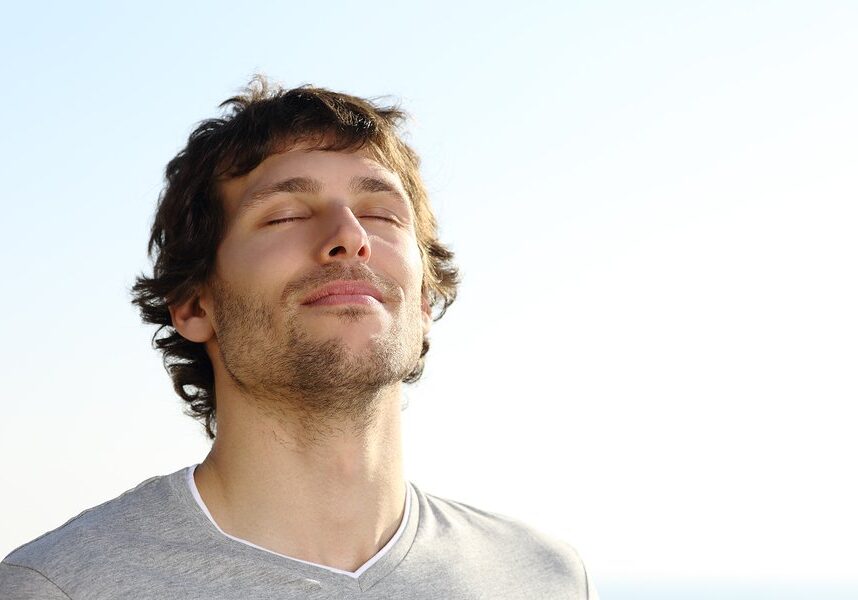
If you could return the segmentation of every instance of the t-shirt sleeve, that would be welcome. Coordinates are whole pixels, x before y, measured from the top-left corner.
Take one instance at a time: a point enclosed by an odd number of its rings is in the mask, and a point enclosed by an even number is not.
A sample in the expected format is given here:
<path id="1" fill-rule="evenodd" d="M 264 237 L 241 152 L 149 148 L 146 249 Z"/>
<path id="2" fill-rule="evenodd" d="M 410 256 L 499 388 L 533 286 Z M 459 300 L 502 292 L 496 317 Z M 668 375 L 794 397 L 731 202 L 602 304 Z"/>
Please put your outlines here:
<path id="1" fill-rule="evenodd" d="M 0 566 L 0 597 L 4 600 L 70 600 L 69 596 L 46 577 L 36 570 L 31 568 L 2 562 Z"/>

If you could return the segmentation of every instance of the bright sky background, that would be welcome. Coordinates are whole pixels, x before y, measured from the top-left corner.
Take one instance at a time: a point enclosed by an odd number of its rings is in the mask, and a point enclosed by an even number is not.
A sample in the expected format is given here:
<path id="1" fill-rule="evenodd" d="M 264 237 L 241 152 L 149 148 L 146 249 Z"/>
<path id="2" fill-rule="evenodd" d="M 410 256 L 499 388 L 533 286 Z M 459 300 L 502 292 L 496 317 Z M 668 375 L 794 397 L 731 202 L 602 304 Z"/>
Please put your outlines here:
<path id="1" fill-rule="evenodd" d="M 436 328 L 423 382 L 409 389 L 405 414 L 407 475 L 425 490 L 519 518 L 576 545 L 598 582 L 730 579 L 767 582 L 858 581 L 858 478 L 854 477 L 858 445 L 858 235 L 858 4 L 853 2 L 721 1 L 716 2 L 324 3 L 324 9 L 283 2 L 16 3 L 0 20 L 0 167 L 2 174 L 0 346 L 0 555 L 147 478 L 201 461 L 209 447 L 198 424 L 185 416 L 127 294 L 136 274 L 149 268 L 144 246 L 166 162 L 182 147 L 195 122 L 218 114 L 215 106 L 260 71 L 289 86 L 310 83 L 365 96 L 389 96 L 414 115 L 408 137 L 419 152 L 445 240 L 455 249 L 464 277 L 460 297 Z"/>

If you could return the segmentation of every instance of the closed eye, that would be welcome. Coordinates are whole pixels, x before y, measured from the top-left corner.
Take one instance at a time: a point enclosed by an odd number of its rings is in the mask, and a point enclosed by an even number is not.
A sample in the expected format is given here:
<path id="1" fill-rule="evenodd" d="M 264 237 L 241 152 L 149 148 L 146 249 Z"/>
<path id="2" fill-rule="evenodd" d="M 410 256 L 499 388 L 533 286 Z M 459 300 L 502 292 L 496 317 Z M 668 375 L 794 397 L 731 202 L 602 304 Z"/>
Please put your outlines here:
<path id="1" fill-rule="evenodd" d="M 379 215 L 363 215 L 361 218 L 377 219 L 390 222 L 394 224 L 399 224 L 399 220 L 391 216 Z"/>
<path id="2" fill-rule="evenodd" d="M 401 223 L 396 217 L 383 215 L 362 215 L 360 219 L 375 219 L 385 221 L 399 226 Z M 266 222 L 265 225 L 274 225 L 307 219 L 308 217 L 295 216 L 293 217 L 282 217 Z"/>
<path id="3" fill-rule="evenodd" d="M 267 222 L 266 225 L 272 225 L 300 220 L 307 218 L 305 217 L 284 217 L 276 219 Z"/>

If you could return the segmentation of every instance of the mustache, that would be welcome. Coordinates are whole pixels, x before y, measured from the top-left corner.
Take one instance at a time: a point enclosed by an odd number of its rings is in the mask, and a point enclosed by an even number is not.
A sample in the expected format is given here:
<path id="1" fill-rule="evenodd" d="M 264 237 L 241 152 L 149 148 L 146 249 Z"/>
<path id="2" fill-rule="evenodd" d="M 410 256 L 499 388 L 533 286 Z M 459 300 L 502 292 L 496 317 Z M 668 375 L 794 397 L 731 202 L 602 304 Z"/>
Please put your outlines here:
<path id="1" fill-rule="evenodd" d="M 391 280 L 375 273 L 362 263 L 353 264 L 335 263 L 330 263 L 310 272 L 303 276 L 285 285 L 281 295 L 281 303 L 286 304 L 291 300 L 301 298 L 314 289 L 333 281 L 344 280 L 363 281 L 372 285 L 380 291 L 385 302 L 400 300 L 399 287 Z"/>

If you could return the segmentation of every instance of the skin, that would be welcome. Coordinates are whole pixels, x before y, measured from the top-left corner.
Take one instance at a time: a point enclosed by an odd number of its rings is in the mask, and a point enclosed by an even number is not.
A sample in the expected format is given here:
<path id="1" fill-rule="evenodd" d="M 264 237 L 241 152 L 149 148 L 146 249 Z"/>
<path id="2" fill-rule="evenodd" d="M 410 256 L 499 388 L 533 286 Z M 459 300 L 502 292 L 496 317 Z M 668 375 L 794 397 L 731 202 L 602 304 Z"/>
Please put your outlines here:
<path id="1" fill-rule="evenodd" d="M 422 339 L 432 323 L 428 305 L 422 294 L 423 268 L 414 228 L 414 214 L 399 177 L 362 152 L 328 152 L 298 148 L 269 157 L 248 175 L 224 182 L 220 189 L 229 226 L 217 254 L 215 278 L 194 297 L 170 309 L 175 328 L 184 338 L 205 344 L 214 369 L 217 404 L 217 437 L 208 456 L 195 471 L 196 486 L 215 520 L 223 531 L 283 555 L 353 572 L 379 551 L 396 532 L 403 516 L 405 496 L 401 444 L 401 380 L 417 362 Z M 373 282 L 382 292 L 383 302 L 344 301 L 331 305 L 303 305 L 301 300 L 325 282 L 346 279 Z M 282 190 L 251 200 L 273 185 L 297 177 L 314 179 L 318 189 Z M 363 177 L 385 183 L 359 192 L 353 185 Z"/>

